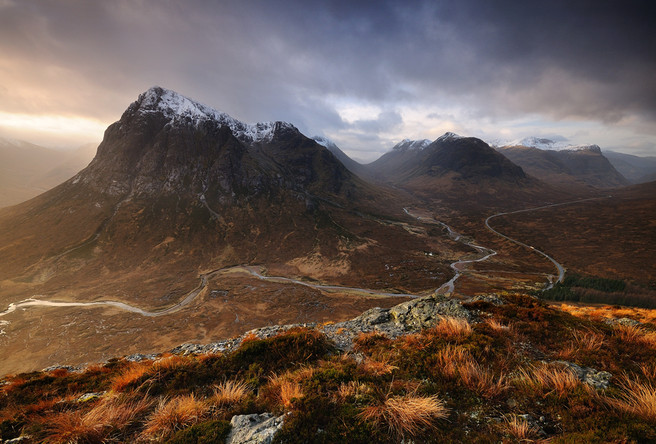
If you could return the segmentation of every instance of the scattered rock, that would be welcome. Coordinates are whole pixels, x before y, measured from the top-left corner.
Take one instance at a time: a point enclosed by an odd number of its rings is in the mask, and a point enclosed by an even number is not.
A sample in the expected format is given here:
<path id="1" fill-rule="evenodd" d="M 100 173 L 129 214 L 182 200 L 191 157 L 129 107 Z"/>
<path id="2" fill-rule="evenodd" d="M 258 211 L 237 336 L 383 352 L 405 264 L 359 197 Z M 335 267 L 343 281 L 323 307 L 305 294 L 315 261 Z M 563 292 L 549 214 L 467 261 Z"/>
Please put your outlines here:
<path id="1" fill-rule="evenodd" d="M 106 393 L 104 392 L 89 392 L 91 393 L 86 393 L 82 395 L 76 399 L 76 402 L 81 403 L 100 398 L 101 397 Z"/>
<path id="2" fill-rule="evenodd" d="M 283 424 L 284 415 L 276 417 L 269 413 L 262 414 L 236 415 L 231 420 L 232 429 L 227 439 L 226 444 L 270 444 L 276 434 Z"/>
<path id="3" fill-rule="evenodd" d="M 624 317 L 625 318 L 614 318 L 604 319 L 604 321 L 603 322 L 607 324 L 612 326 L 616 325 L 627 326 L 633 327 L 641 325 L 642 323 L 636 320 Z"/>
<path id="4" fill-rule="evenodd" d="M 70 372 L 78 372 L 82 371 L 85 367 L 85 365 L 72 366 L 66 365 L 55 365 L 46 368 L 41 371 L 44 372 L 51 372 L 57 370 L 66 370 Z"/>
<path id="5" fill-rule="evenodd" d="M 368 310 L 353 320 L 353 321 L 357 322 L 361 322 L 367 325 L 376 325 L 384 323 L 389 322 L 390 318 L 390 309 L 383 309 L 379 307 L 375 307 Z"/>
<path id="6" fill-rule="evenodd" d="M 507 302 L 500 297 L 494 294 L 488 295 L 478 295 L 464 301 L 468 303 L 479 302 L 485 302 L 497 306 L 505 305 Z"/>
<path id="7" fill-rule="evenodd" d="M 144 354 L 136 353 L 138 354 L 133 354 L 125 357 L 125 360 L 132 362 L 139 362 L 147 360 L 154 360 L 156 359 L 161 355 L 157 354 Z"/>
<path id="8" fill-rule="evenodd" d="M 597 389 L 606 389 L 609 385 L 612 374 L 606 371 L 597 371 L 596 369 L 587 367 L 582 367 L 576 364 L 566 361 L 554 361 L 572 370 L 579 380 Z"/>

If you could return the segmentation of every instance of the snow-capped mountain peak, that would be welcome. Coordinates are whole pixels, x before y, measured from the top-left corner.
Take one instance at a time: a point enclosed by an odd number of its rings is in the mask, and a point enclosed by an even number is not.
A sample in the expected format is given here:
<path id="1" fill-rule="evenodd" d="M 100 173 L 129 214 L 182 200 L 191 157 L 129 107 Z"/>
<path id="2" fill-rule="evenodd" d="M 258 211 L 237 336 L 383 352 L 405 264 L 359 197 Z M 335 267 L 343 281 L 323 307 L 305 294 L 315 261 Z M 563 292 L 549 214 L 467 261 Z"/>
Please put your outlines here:
<path id="1" fill-rule="evenodd" d="M 415 150 L 420 151 L 424 149 L 433 142 L 427 139 L 414 140 L 408 139 L 404 139 L 392 148 L 395 150 L 400 151 Z"/>
<path id="2" fill-rule="evenodd" d="M 436 141 L 442 141 L 460 139 L 464 137 L 452 132 L 446 132 L 446 133 L 439 137 Z"/>
<path id="3" fill-rule="evenodd" d="M 571 147 L 571 144 L 566 141 L 568 140 L 560 140 L 556 141 L 548 138 L 531 136 L 532 137 L 526 137 L 520 140 L 514 141 L 508 145 L 518 145 L 537 148 L 545 150 L 558 150 Z"/>
<path id="4" fill-rule="evenodd" d="M 191 122 L 196 125 L 207 120 L 213 120 L 229 127 L 237 138 L 246 142 L 255 142 L 267 140 L 271 140 L 276 130 L 283 128 L 295 129 L 294 125 L 284 122 L 262 122 L 254 124 L 247 124 L 233 118 L 227 114 L 188 98 L 174 91 L 155 86 L 140 95 L 138 100 L 133 105 L 139 113 L 161 113 L 173 122 Z"/>

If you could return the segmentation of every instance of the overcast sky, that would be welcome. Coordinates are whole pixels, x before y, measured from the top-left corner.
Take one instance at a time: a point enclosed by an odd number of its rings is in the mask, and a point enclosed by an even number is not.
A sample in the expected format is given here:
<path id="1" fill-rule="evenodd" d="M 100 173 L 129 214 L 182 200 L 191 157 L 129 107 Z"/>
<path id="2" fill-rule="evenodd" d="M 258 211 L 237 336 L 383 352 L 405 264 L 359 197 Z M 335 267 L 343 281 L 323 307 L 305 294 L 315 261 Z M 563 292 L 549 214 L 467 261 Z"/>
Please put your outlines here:
<path id="1" fill-rule="evenodd" d="M 102 133 L 140 93 L 155 85 L 172 89 L 247 122 L 283 120 L 293 123 L 307 136 L 320 135 L 331 138 L 350 155 L 361 160 L 373 160 L 403 138 L 437 138 L 446 131 L 493 140 L 511 140 L 529 136 L 563 137 L 574 143 L 595 143 L 606 149 L 656 156 L 656 4 L 653 0 L 537 1 L 525 0 L 503 1 L 342 1 L 78 0 L 0 0 L 0 134 L 46 145 L 63 145 L 102 140 Z"/>

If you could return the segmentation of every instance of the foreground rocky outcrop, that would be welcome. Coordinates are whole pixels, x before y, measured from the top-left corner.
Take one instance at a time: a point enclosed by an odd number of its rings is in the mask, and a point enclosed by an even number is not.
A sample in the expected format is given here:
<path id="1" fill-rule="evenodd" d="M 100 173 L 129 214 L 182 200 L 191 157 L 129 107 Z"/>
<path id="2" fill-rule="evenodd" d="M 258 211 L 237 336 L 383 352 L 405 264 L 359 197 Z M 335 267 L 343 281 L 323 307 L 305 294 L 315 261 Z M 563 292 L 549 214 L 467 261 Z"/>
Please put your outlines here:
<path id="1" fill-rule="evenodd" d="M 459 300 L 446 295 L 433 295 L 408 301 L 389 309 L 373 308 L 348 321 L 325 325 L 295 325 L 273 326 L 253 330 L 240 337 L 209 344 L 185 344 L 160 355 L 133 355 L 77 370 L 61 367 L 42 372 L 5 377 L 0 384 L 0 438 L 6 442 L 165 442 L 169 443 L 224 442 L 231 444 L 333 442 L 365 443 L 432 442 L 519 442 L 544 439 L 560 442 L 653 442 L 656 438 L 656 418 L 652 414 L 656 397 L 656 326 L 644 319 L 608 323 L 598 319 L 577 318 L 522 293 L 502 293 Z M 618 320 L 628 315 L 618 309 Z"/>

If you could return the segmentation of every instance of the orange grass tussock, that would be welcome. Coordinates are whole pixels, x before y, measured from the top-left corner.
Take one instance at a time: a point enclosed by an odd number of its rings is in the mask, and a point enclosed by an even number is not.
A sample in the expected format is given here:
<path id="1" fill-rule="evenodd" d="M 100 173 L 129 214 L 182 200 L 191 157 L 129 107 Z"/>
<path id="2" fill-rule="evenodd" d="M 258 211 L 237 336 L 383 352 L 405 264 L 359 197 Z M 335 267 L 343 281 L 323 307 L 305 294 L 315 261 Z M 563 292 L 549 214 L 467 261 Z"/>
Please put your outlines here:
<path id="1" fill-rule="evenodd" d="M 656 332 L 647 330 L 644 328 L 639 326 L 618 324 L 614 328 L 614 332 L 622 341 L 638 344 L 646 345 L 652 347 L 656 347 Z"/>
<path id="2" fill-rule="evenodd" d="M 141 378 L 148 370 L 150 367 L 150 365 L 142 363 L 138 363 L 130 366 L 114 377 L 111 383 L 111 390 L 117 392 L 121 392 L 125 390 L 125 388 Z"/>
<path id="3" fill-rule="evenodd" d="M 156 361 L 152 364 L 152 368 L 156 371 L 177 370 L 183 367 L 189 363 L 189 359 L 183 357 L 178 355 L 171 355 L 163 357 Z"/>
<path id="4" fill-rule="evenodd" d="M 212 398 L 213 402 L 220 406 L 232 405 L 237 404 L 247 397 L 251 392 L 250 387 L 244 381 L 234 381 L 228 380 L 214 387 L 214 395 Z"/>
<path id="5" fill-rule="evenodd" d="M 385 375 L 391 373 L 399 367 L 392 365 L 386 360 L 375 360 L 367 358 L 362 365 L 362 369 L 366 372 L 375 376 L 380 376 Z"/>
<path id="6" fill-rule="evenodd" d="M 461 337 L 470 335 L 472 332 L 471 326 L 467 320 L 463 318 L 448 317 L 444 317 L 433 327 L 433 331 L 438 334 L 447 337 Z"/>
<path id="7" fill-rule="evenodd" d="M 64 412 L 48 418 L 45 425 L 47 442 L 52 443 L 105 442 L 111 433 L 125 429 L 135 423 L 153 403 L 145 399 L 134 401 L 122 400 L 116 397 L 108 397 L 103 399 L 89 411 L 85 413 L 81 411 Z"/>
<path id="8" fill-rule="evenodd" d="M 505 325 L 495 319 L 491 318 L 490 318 L 485 321 L 492 330 L 499 332 L 507 332 L 512 330 L 512 327 L 509 325 Z"/>
<path id="9" fill-rule="evenodd" d="M 499 395 L 508 388 L 505 375 L 494 376 L 492 372 L 478 364 L 470 353 L 462 347 L 448 345 L 437 352 L 437 356 L 436 354 L 439 370 L 445 377 L 456 380 L 460 380 L 466 387 L 486 397 L 494 397 Z"/>
<path id="10" fill-rule="evenodd" d="M 607 402 L 613 407 L 617 409 L 640 417 L 645 420 L 652 421 L 656 421 L 656 385 L 653 383 L 642 383 L 626 377 L 619 385 L 622 391 L 617 398 L 607 398 Z"/>
<path id="11" fill-rule="evenodd" d="M 434 420 L 446 418 L 448 411 L 443 402 L 436 396 L 423 396 L 408 395 L 402 396 L 389 397 L 383 402 L 376 405 L 365 407 L 359 415 L 361 420 L 377 425 L 387 426 L 388 430 L 399 437 L 414 436 L 422 432 L 438 428 Z"/>
<path id="12" fill-rule="evenodd" d="M 505 417 L 506 426 L 509 434 L 521 442 L 530 442 L 537 436 L 539 429 L 531 424 L 525 419 L 521 417 L 513 414 L 511 418 Z"/>
<path id="13" fill-rule="evenodd" d="M 601 348 L 605 345 L 605 339 L 603 335 L 589 330 L 588 331 L 574 330 L 572 334 L 576 345 L 580 348 L 587 351 L 592 351 L 597 350 Z"/>
<path id="14" fill-rule="evenodd" d="M 285 408 L 289 408 L 293 405 L 293 400 L 302 398 L 304 395 L 298 381 L 290 379 L 289 373 L 284 375 L 274 375 L 269 377 L 270 385 L 277 394 L 277 401 Z"/>
<path id="15" fill-rule="evenodd" d="M 157 407 L 147 420 L 143 434 L 147 437 L 158 439 L 164 439 L 178 430 L 192 425 L 202 420 L 208 411 L 208 405 L 191 394 L 177 397 L 172 399 L 162 399 Z"/>
<path id="16" fill-rule="evenodd" d="M 545 397 L 552 393 L 556 393 L 558 397 L 562 397 L 566 395 L 575 388 L 580 385 L 580 381 L 572 371 L 566 368 L 562 368 L 544 365 L 539 366 L 533 366 L 519 370 L 514 380 L 516 385 L 525 386 L 543 393 Z"/>
<path id="17" fill-rule="evenodd" d="M 369 394 L 373 391 L 367 384 L 360 382 L 354 381 L 350 381 L 347 383 L 341 383 L 338 389 L 336 394 L 338 399 L 343 401 L 351 397 L 358 397 L 364 395 Z"/>

